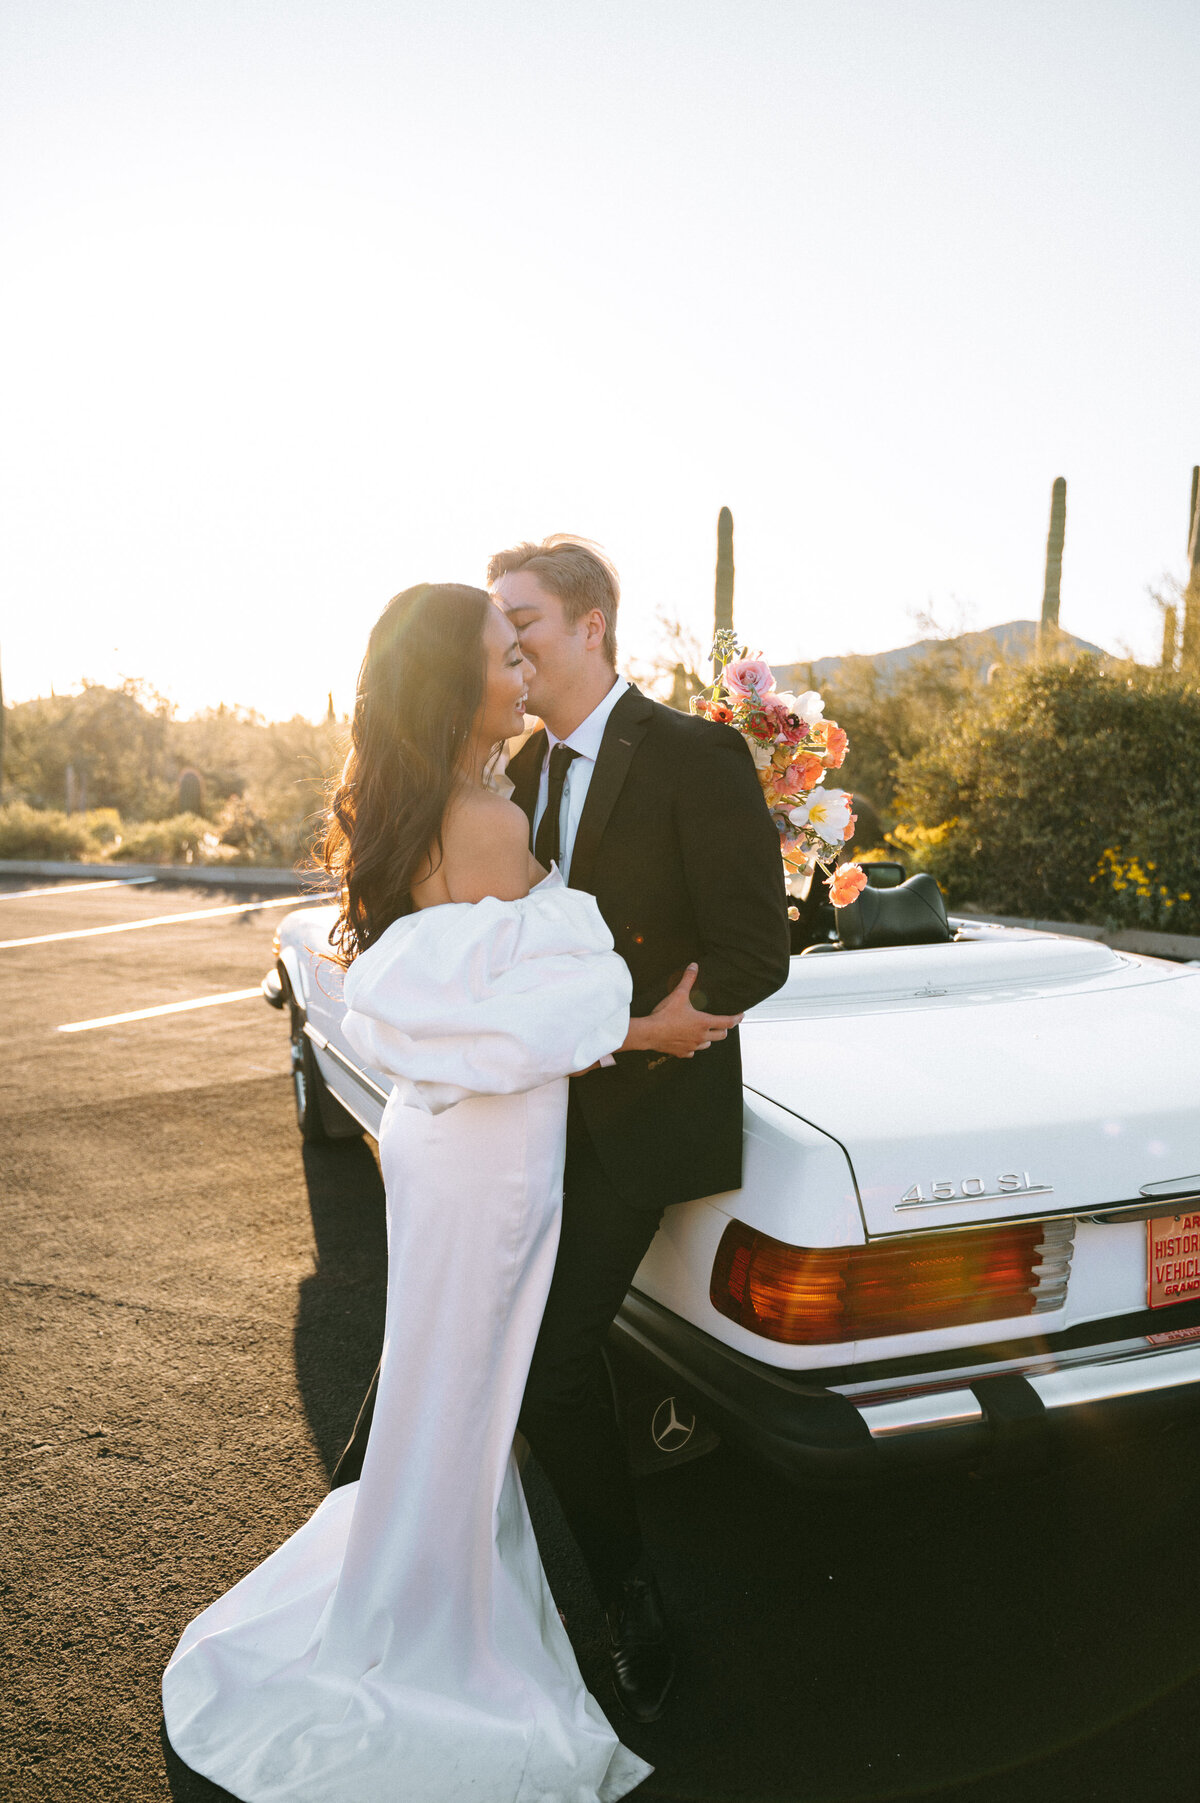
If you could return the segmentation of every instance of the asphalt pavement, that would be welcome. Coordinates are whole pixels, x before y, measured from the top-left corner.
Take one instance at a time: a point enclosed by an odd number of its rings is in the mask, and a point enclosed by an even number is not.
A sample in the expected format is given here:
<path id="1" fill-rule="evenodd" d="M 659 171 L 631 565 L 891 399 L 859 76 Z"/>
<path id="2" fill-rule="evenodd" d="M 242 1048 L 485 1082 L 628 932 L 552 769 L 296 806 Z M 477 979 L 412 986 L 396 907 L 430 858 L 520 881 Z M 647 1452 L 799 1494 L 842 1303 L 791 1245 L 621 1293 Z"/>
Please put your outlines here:
<path id="1" fill-rule="evenodd" d="M 23 897 L 0 885 L 0 1176 L 4 1311 L 0 1359 L 5 1531 L 0 1537 L 3 1656 L 0 1798 L 29 1803 L 213 1803 L 225 1795 L 181 1766 L 162 1737 L 158 1677 L 185 1622 L 293 1531 L 320 1500 L 379 1351 L 386 1257 L 380 1179 L 369 1140 L 304 1150 L 294 1127 L 284 1019 L 253 997 L 63 1034 L 61 1026 L 251 989 L 268 966 L 280 906 L 182 918 L 253 897 L 146 885 Z M 1146 1436 L 1096 1439 L 1040 1468 L 919 1473 L 855 1491 L 799 1493 L 726 1449 L 642 1481 L 642 1507 L 680 1644 L 680 1677 L 672 1708 L 651 1728 L 620 1721 L 623 1738 L 658 1768 L 639 1793 L 649 1803 L 840 1803 L 922 1796 L 960 1803 L 1194 1803 L 1200 1793 L 1200 1574 L 1195 1553 L 1200 1426 L 1185 1416 Z M 531 1465 L 526 1480 L 547 1566 L 589 1684 L 610 1710 L 596 1605 L 544 1481 Z M 421 1803 L 397 1770 L 397 1803 Z"/>

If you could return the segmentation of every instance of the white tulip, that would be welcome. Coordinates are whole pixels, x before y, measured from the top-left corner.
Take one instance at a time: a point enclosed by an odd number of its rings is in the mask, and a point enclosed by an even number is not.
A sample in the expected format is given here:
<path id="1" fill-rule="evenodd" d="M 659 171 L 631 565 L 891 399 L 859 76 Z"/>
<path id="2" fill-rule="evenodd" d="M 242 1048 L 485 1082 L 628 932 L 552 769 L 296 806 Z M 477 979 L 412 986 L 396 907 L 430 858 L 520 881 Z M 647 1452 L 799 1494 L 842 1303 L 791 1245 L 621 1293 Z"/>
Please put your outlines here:
<path id="1" fill-rule="evenodd" d="M 837 846 L 844 842 L 846 830 L 850 820 L 853 796 L 844 790 L 825 791 L 819 788 L 813 790 L 798 806 L 790 810 L 788 818 L 795 827 L 806 827 L 830 846 Z"/>

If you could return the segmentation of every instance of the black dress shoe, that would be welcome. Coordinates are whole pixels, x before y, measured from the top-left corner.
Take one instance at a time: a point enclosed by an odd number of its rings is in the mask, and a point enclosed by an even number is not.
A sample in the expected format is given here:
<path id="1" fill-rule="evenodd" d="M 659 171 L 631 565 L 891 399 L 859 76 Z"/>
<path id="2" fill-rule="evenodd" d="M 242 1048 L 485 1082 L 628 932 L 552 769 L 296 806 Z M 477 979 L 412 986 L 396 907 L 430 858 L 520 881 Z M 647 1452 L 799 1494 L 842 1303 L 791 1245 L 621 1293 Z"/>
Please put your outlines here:
<path id="1" fill-rule="evenodd" d="M 667 1638 L 661 1595 L 654 1578 L 642 1576 L 627 1579 L 606 1613 L 610 1656 L 617 1698 L 627 1713 L 640 1722 L 649 1723 L 659 1718 L 675 1675 L 675 1659 Z"/>

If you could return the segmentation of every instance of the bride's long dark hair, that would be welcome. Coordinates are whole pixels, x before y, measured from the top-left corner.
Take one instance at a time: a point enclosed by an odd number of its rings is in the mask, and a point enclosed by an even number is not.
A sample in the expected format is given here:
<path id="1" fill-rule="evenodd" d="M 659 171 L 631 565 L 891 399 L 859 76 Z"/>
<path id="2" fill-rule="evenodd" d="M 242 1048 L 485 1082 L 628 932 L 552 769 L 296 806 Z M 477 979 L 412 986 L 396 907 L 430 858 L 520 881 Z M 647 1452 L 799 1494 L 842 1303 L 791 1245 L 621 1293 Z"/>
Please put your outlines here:
<path id="1" fill-rule="evenodd" d="M 394 920 L 411 911 L 410 890 L 429 853 L 440 862 L 442 822 L 485 691 L 483 631 L 491 601 L 486 591 L 463 584 L 420 584 L 396 595 L 387 605 L 371 633 L 358 681 L 350 752 L 331 801 L 320 856 L 325 869 L 340 884 L 341 914 L 330 941 L 345 965 L 370 946 Z"/>

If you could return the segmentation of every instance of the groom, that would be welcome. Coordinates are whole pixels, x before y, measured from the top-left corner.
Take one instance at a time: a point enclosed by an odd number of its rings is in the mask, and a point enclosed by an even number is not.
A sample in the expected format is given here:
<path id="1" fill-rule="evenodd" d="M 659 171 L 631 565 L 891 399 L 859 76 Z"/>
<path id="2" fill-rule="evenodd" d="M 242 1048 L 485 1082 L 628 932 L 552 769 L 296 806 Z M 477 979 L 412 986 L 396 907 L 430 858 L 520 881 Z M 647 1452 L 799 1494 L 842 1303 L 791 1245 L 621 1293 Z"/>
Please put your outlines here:
<path id="1" fill-rule="evenodd" d="M 607 1400 L 603 1348 L 612 1322 L 668 1206 L 741 1186 L 742 1094 L 737 1025 L 744 1011 L 782 986 L 788 971 L 789 933 L 779 845 L 746 744 L 733 729 L 676 712 L 645 697 L 616 673 L 617 575 L 596 547 L 561 535 L 499 553 L 489 561 L 488 584 L 515 627 L 534 670 L 528 705 L 544 722 L 507 767 L 542 866 L 557 862 L 569 885 L 592 893 L 633 978 L 632 1018 L 626 1048 L 570 1083 L 562 1224 L 555 1271 L 527 1383 L 520 1425 L 559 1499 L 605 1608 L 614 1681 L 622 1705 L 639 1721 L 658 1717 L 675 1672 L 658 1588 L 645 1557 L 627 1455 Z M 374 1385 L 331 1481 L 335 1487 L 359 1477 L 373 1410 Z"/>
<path id="2" fill-rule="evenodd" d="M 668 1205 L 741 1186 L 742 1092 L 737 1025 L 744 1011 L 781 987 L 788 973 L 789 933 L 779 845 L 748 749 L 735 730 L 676 712 L 644 696 L 616 673 L 617 575 L 591 544 L 560 535 L 497 553 L 489 562 L 488 585 L 514 626 L 534 671 L 528 706 L 544 723 L 507 767 L 516 800 L 529 817 L 534 855 L 545 868 L 556 860 L 569 886 L 592 893 L 634 980 L 629 1048 L 570 1082 L 561 1238 L 555 1272 L 527 1384 L 520 1425 L 559 1499 L 606 1609 L 613 1674 L 620 1701 L 635 1718 L 649 1722 L 660 1714 L 674 1671 L 658 1589 L 644 1554 L 627 1455 L 606 1399 L 602 1350 L 611 1324 Z"/>

